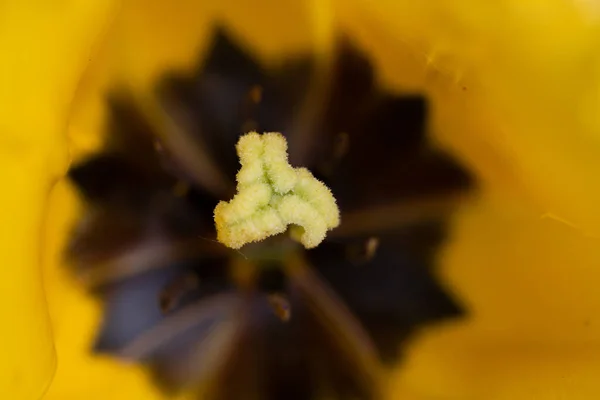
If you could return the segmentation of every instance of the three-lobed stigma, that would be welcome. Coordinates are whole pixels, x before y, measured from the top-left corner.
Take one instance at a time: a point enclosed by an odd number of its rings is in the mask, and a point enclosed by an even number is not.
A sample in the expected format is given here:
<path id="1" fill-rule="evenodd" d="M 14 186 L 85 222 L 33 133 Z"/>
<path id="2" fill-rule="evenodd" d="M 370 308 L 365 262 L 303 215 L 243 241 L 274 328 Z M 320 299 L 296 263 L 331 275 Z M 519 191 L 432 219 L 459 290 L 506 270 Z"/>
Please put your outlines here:
<path id="1" fill-rule="evenodd" d="M 238 193 L 228 202 L 222 201 L 215 207 L 214 214 L 218 241 L 231 248 L 238 249 L 247 243 L 260 241 L 268 237 L 285 232 L 290 225 L 290 236 L 301 243 L 307 248 L 314 248 L 324 240 L 327 231 L 338 226 L 340 222 L 340 214 L 334 197 L 325 184 L 318 180 L 306 168 L 293 168 L 288 161 L 286 138 L 279 133 L 266 133 L 262 135 L 252 132 L 240 137 L 236 149 L 242 167 L 236 175 Z"/>

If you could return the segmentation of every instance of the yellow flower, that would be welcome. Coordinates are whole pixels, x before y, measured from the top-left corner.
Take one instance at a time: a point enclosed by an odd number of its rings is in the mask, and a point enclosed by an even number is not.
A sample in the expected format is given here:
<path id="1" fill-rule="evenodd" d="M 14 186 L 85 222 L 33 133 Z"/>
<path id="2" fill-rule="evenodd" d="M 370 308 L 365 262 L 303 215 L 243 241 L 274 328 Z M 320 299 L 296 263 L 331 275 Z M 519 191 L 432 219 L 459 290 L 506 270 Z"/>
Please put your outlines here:
<path id="1" fill-rule="evenodd" d="M 9 56 L 3 57 L 0 78 L 0 127 L 1 177 L 6 186 L 3 192 L 1 240 L 5 274 L 2 280 L 1 289 L 4 296 L 0 310 L 4 351 L 0 365 L 0 396 L 6 398 L 37 398 L 49 384 L 55 364 L 52 340 L 41 285 L 42 237 L 47 218 L 49 193 L 53 185 L 66 170 L 67 162 L 65 127 L 72 98 L 80 76 L 88 61 L 87 54 L 95 39 L 95 31 L 99 31 L 106 22 L 108 10 L 106 6 L 83 3 L 50 7 L 40 2 L 37 9 L 5 2 L 0 7 L 0 44 Z"/>
<path id="2" fill-rule="evenodd" d="M 219 20 L 252 48 L 266 63 L 275 65 L 282 54 L 311 50 L 323 55 L 323 69 L 328 67 L 334 29 L 346 32 L 371 58 L 377 68 L 377 80 L 390 91 L 425 93 L 433 103 L 430 124 L 436 140 L 463 160 L 480 177 L 481 195 L 456 215 L 450 241 L 439 257 L 442 274 L 469 311 L 465 318 L 428 331 L 408 346 L 407 355 L 390 378 L 388 398 L 509 399 L 594 398 L 600 391 L 595 378 L 599 370 L 600 301 L 596 293 L 599 282 L 600 191 L 594 182 L 600 170 L 599 144 L 600 120 L 596 111 L 600 98 L 598 39 L 600 11 L 593 1 L 557 0 L 432 1 L 420 3 L 408 0 L 307 2 L 229 1 L 216 5 L 184 0 L 169 5 L 156 0 L 66 2 L 25 6 L 15 1 L 0 5 L 0 42 L 3 53 L 0 81 L 0 178 L 4 179 L 2 246 L 6 271 L 2 283 L 3 356 L 0 365 L 0 398 L 37 398 L 51 381 L 54 367 L 53 344 L 58 354 L 58 369 L 47 398 L 163 398 L 143 372 L 134 365 L 124 365 L 107 356 L 94 356 L 88 351 L 100 321 L 102 305 L 77 284 L 62 262 L 69 230 L 83 208 L 69 183 L 59 180 L 71 162 L 76 162 L 100 148 L 106 115 L 105 95 L 121 83 L 136 93 L 147 93 L 166 70 L 188 70 L 196 65 L 198 53 L 208 48 L 213 21 Z M 47 302 L 41 292 L 42 265 Z"/>

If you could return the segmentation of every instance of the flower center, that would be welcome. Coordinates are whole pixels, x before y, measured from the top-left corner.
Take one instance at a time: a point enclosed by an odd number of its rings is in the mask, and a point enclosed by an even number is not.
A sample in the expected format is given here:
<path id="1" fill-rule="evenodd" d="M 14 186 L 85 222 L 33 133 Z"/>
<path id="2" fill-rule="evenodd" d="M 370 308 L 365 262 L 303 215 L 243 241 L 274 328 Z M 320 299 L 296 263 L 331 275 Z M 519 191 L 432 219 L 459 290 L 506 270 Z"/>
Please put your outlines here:
<path id="1" fill-rule="evenodd" d="M 331 191 L 305 168 L 293 168 L 288 162 L 286 138 L 279 133 L 267 133 L 260 135 L 254 131 L 241 137 L 235 147 L 242 166 L 236 177 L 238 193 L 228 202 L 221 201 L 215 208 L 214 213 L 218 241 L 231 248 L 238 249 L 248 243 L 261 241 L 268 237 L 282 233 L 290 226 L 290 236 L 307 248 L 314 248 L 324 240 L 327 231 L 338 226 L 340 222 L 339 210 Z"/>

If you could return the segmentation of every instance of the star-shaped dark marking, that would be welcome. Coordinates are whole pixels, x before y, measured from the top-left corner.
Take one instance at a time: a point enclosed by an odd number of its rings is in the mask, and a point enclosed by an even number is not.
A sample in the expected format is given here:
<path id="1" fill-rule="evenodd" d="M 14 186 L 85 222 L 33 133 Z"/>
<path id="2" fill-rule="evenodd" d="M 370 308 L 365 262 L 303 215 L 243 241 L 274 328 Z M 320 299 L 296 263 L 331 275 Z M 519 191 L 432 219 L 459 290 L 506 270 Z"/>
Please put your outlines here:
<path id="1" fill-rule="evenodd" d="M 312 399 L 322 394 L 339 399 L 378 399 L 378 380 L 384 367 L 400 361 L 402 345 L 423 326 L 463 314 L 462 308 L 435 276 L 434 256 L 445 237 L 446 219 L 472 185 L 470 175 L 446 154 L 432 148 L 427 138 L 427 101 L 421 96 L 399 96 L 377 87 L 371 63 L 346 40 L 339 41 L 334 68 L 327 79 L 316 79 L 312 57 L 292 58 L 277 68 L 266 69 L 222 30 L 217 30 L 212 48 L 197 71 L 189 75 L 170 73 L 156 86 L 157 112 L 150 120 L 123 91 L 109 98 L 110 124 L 107 143 L 103 151 L 72 168 L 69 175 L 90 206 L 72 236 L 69 255 L 75 271 L 104 302 L 104 319 L 94 349 L 145 364 L 164 390 L 195 389 L 210 381 L 208 399 Z M 281 236 L 241 248 L 241 254 L 214 241 L 213 210 L 218 201 L 232 197 L 238 167 L 234 146 L 242 133 L 280 131 L 288 138 L 291 164 L 308 168 L 333 191 L 340 207 L 342 221 L 315 250 L 306 250 Z"/>

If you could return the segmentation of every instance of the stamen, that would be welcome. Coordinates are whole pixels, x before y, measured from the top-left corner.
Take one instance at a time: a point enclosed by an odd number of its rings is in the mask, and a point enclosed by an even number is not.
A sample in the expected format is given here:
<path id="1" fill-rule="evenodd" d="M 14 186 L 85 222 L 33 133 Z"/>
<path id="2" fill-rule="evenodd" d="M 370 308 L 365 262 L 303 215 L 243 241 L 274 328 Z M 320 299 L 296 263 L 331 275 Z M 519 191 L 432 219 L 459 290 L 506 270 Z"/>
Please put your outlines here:
<path id="1" fill-rule="evenodd" d="M 369 261 L 374 257 L 379 246 L 379 238 L 375 237 L 371 237 L 364 241 L 358 244 L 349 245 L 346 251 L 346 255 L 349 260 L 354 263 L 360 265 L 365 263 Z"/>
<path id="2" fill-rule="evenodd" d="M 349 134 L 345 132 L 341 132 L 336 136 L 333 151 L 333 157 L 335 161 L 339 161 L 349 150 Z"/>
<path id="3" fill-rule="evenodd" d="M 249 92 L 249 97 L 252 102 L 256 104 L 260 103 L 262 99 L 263 88 L 259 85 L 254 85 Z"/>
<path id="4" fill-rule="evenodd" d="M 148 241 L 137 247 L 129 249 L 122 255 L 90 265 L 86 265 L 79 274 L 79 278 L 89 287 L 98 287 L 123 280 L 138 274 L 163 267 L 167 264 L 179 260 L 201 256 L 225 256 L 224 248 L 202 238 L 177 242 L 167 242 L 160 240 Z"/>
<path id="5" fill-rule="evenodd" d="M 347 132 L 339 132 L 335 137 L 333 145 L 331 151 L 331 155 L 320 164 L 319 171 L 323 174 L 327 176 L 331 176 L 339 165 L 343 158 L 347 153 L 349 149 L 349 142 L 350 138 Z"/>
<path id="6" fill-rule="evenodd" d="M 328 285 L 314 273 L 312 268 L 302 256 L 298 254 L 290 258 L 284 267 L 290 278 L 290 282 L 294 288 L 298 289 L 302 295 L 304 300 L 311 310 L 331 336 L 333 343 L 339 345 L 340 349 L 349 359 L 353 363 L 361 378 L 365 379 L 367 384 L 376 390 L 381 374 L 381 365 L 374 346 L 369 336 L 360 324 Z"/>
<path id="7" fill-rule="evenodd" d="M 186 182 L 181 180 L 176 182 L 172 189 L 172 192 L 175 197 L 182 197 L 186 196 L 189 193 L 190 189 L 190 185 Z"/>
<path id="8" fill-rule="evenodd" d="M 188 362 L 180 362 L 173 365 L 173 366 L 191 388 L 201 388 L 204 386 L 207 391 L 212 390 L 211 385 L 215 384 L 216 379 L 220 374 L 235 352 L 243 324 L 243 317 L 236 313 L 211 327 L 205 336 L 191 351 L 191 356 Z"/>
<path id="9" fill-rule="evenodd" d="M 291 125 L 288 135 L 292 149 L 290 155 L 292 162 L 302 165 L 314 165 L 314 151 L 320 138 L 322 131 L 319 127 L 325 117 L 327 102 L 331 100 L 330 93 L 335 81 L 332 76 L 333 70 L 331 63 L 331 57 L 323 55 L 317 58 L 316 70 L 304 100 L 299 105 L 298 110 Z"/>
<path id="10" fill-rule="evenodd" d="M 262 100 L 263 92 L 263 87 L 259 85 L 254 85 L 248 92 L 242 108 L 242 113 L 244 120 L 242 124 L 242 132 L 249 132 L 254 131 L 258 129 L 258 125 L 255 119 L 257 112 L 256 108 Z"/>
<path id="11" fill-rule="evenodd" d="M 373 258 L 379 246 L 379 239 L 375 237 L 372 237 L 367 240 L 366 245 L 366 258 L 369 260 Z"/>
<path id="12" fill-rule="evenodd" d="M 292 231 L 292 237 L 300 242 L 307 248 L 314 248 L 324 240 L 327 231 L 339 225 L 339 212 L 334 197 L 325 185 L 313 177 L 307 169 L 291 167 L 287 159 L 287 142 L 280 133 L 267 133 L 262 136 L 253 132 L 241 137 L 236 147 L 242 167 L 237 175 L 238 192 L 230 202 L 219 202 L 214 212 L 218 240 L 229 247 L 237 249 L 248 243 L 258 241 L 283 232 L 292 224 L 296 226 Z"/>
<path id="13" fill-rule="evenodd" d="M 128 360 L 141 360 L 148 357 L 162 345 L 167 343 L 186 331 L 196 326 L 209 323 L 215 327 L 209 328 L 209 332 L 213 331 L 220 323 L 228 320 L 227 315 L 233 315 L 237 305 L 240 305 L 240 299 L 239 295 L 232 293 L 225 293 L 216 295 L 209 297 L 189 306 L 169 317 L 165 319 L 158 325 L 142 334 L 118 352 L 119 356 Z"/>
<path id="14" fill-rule="evenodd" d="M 160 133 L 160 143 L 164 151 L 170 153 L 184 171 L 188 178 L 217 197 L 228 196 L 232 191 L 231 182 L 225 175 L 209 152 L 208 148 L 198 135 L 192 136 L 193 129 L 191 117 L 182 110 L 185 109 L 174 102 L 173 98 L 161 102 L 160 107 L 147 102 L 143 103 L 147 107 L 146 115 Z"/>
<path id="15" fill-rule="evenodd" d="M 291 306 L 289 301 L 286 296 L 280 293 L 276 293 L 274 294 L 270 294 L 267 298 L 272 308 L 274 313 L 280 320 L 284 322 L 288 322 L 291 316 Z"/>
<path id="16" fill-rule="evenodd" d="M 379 234 L 386 231 L 392 231 L 406 227 L 416 223 L 435 219 L 446 216 L 456 209 L 457 205 L 466 199 L 466 195 L 462 193 L 452 193 L 447 195 L 432 198 L 408 201 L 402 200 L 394 203 L 361 210 L 343 213 L 343 224 L 329 234 L 334 238 L 339 238 Z"/>
<path id="17" fill-rule="evenodd" d="M 200 281 L 197 275 L 191 272 L 180 276 L 166 286 L 161 292 L 159 298 L 159 305 L 163 313 L 167 313 L 175 309 L 185 295 L 190 293 L 199 287 Z"/>

